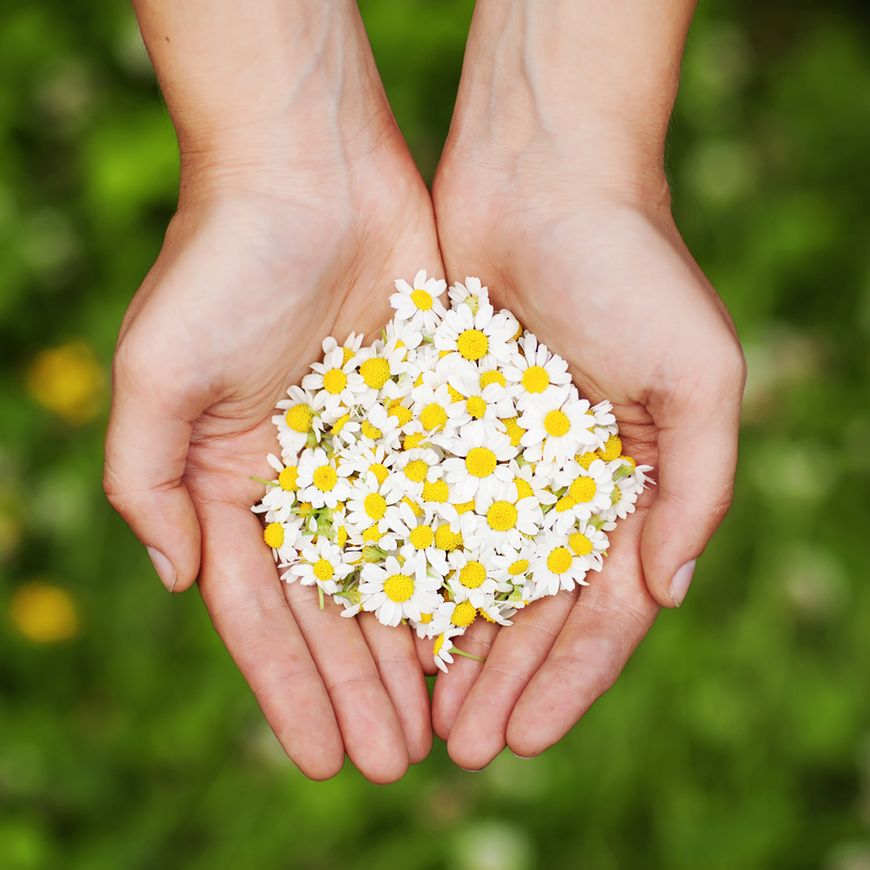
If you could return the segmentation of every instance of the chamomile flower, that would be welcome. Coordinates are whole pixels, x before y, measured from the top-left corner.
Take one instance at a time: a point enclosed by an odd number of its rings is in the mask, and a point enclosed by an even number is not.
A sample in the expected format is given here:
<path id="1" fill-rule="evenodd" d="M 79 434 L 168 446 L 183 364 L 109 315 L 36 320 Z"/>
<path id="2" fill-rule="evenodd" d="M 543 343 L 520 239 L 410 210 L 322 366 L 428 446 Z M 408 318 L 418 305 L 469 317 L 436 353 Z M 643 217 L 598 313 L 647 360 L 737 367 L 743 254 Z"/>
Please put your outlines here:
<path id="1" fill-rule="evenodd" d="M 499 418 L 510 418 L 516 416 L 516 410 L 505 386 L 498 382 L 491 381 L 481 388 L 481 377 L 477 367 L 470 363 L 458 359 L 448 378 L 448 393 L 451 386 L 454 391 L 450 398 L 454 399 L 447 409 L 448 417 L 454 429 L 465 425 L 473 420 L 484 419 L 493 421 Z"/>
<path id="2" fill-rule="evenodd" d="M 608 548 L 609 543 L 606 533 L 590 524 L 584 524 L 569 530 L 566 542 L 567 547 L 573 555 L 576 567 L 585 571 L 593 570 L 600 571 L 603 565 L 603 558 Z"/>
<path id="3" fill-rule="evenodd" d="M 488 288 L 482 284 L 478 277 L 467 277 L 465 283 L 457 282 L 448 289 L 448 294 L 452 307 L 456 308 L 462 305 L 468 307 L 475 313 L 481 305 L 489 305 L 489 299 Z"/>
<path id="4" fill-rule="evenodd" d="M 588 585 L 584 580 L 587 570 L 583 561 L 575 556 L 563 535 L 552 533 L 543 533 L 536 543 L 537 553 L 531 564 L 531 572 L 538 594 L 555 595 L 561 590 L 570 591 L 577 585 Z"/>
<path id="5" fill-rule="evenodd" d="M 538 343 L 534 335 L 526 333 L 519 343 L 520 350 L 504 369 L 504 375 L 508 382 L 516 387 L 518 392 L 517 401 L 519 408 L 523 410 L 533 403 L 556 404 L 560 398 L 567 395 L 571 382 L 567 362 L 560 357 L 551 353 L 546 345 Z"/>
<path id="6" fill-rule="evenodd" d="M 396 292 L 390 296 L 390 304 L 396 311 L 396 319 L 400 321 L 409 321 L 427 331 L 434 332 L 445 310 L 440 298 L 446 287 L 446 281 L 427 277 L 425 270 L 419 270 L 410 284 L 403 279 L 396 279 L 395 284 Z"/>
<path id="7" fill-rule="evenodd" d="M 315 540 L 309 539 L 300 551 L 299 558 L 281 577 L 289 582 L 298 581 L 302 585 L 316 585 L 328 594 L 335 594 L 340 590 L 346 577 L 355 569 L 346 560 L 345 552 L 322 535 Z"/>
<path id="8" fill-rule="evenodd" d="M 506 318 L 494 312 L 491 305 L 481 305 L 475 313 L 467 306 L 449 310 L 445 315 L 441 326 L 434 336 L 435 346 L 438 350 L 458 354 L 462 359 L 488 367 L 498 363 L 506 362 L 512 356 L 512 325 Z"/>
<path id="9" fill-rule="evenodd" d="M 362 439 L 372 444 L 381 444 L 392 450 L 399 444 L 401 437 L 401 430 L 396 416 L 389 414 L 383 405 L 377 403 L 368 407 L 365 414 L 360 423 L 360 434 Z"/>
<path id="10" fill-rule="evenodd" d="M 267 515 L 267 522 L 264 528 L 263 535 L 266 545 L 270 547 L 276 563 L 281 564 L 287 563 L 295 559 L 297 546 L 301 537 L 302 521 L 296 518 L 284 521 L 275 520 Z"/>
<path id="11" fill-rule="evenodd" d="M 272 422 L 277 428 L 279 442 L 285 459 L 294 458 L 305 446 L 318 441 L 322 430 L 322 425 L 313 394 L 295 385 L 287 389 L 288 398 L 278 402 L 277 407 L 283 413 L 272 417 Z"/>
<path id="12" fill-rule="evenodd" d="M 316 508 L 325 507 L 333 508 L 349 494 L 350 488 L 347 479 L 352 471 L 347 466 L 330 459 L 321 447 L 304 450 L 299 459 L 297 481 L 301 499 Z"/>
<path id="13" fill-rule="evenodd" d="M 498 551 L 510 547 L 517 548 L 522 546 L 524 538 L 534 537 L 540 530 L 543 524 L 544 518 L 540 502 L 532 496 L 519 499 L 516 484 L 512 481 L 504 483 L 499 487 L 478 497 L 476 501 L 476 508 L 482 519 L 481 527 L 482 536 L 491 541 Z"/>
<path id="14" fill-rule="evenodd" d="M 556 476 L 556 482 L 565 487 L 564 493 L 556 504 L 556 509 L 562 503 L 568 505 L 564 511 L 554 511 L 572 519 L 562 524 L 557 524 L 563 530 L 573 524 L 573 518 L 584 521 L 594 514 L 602 512 L 610 508 L 612 503 L 611 495 L 613 488 L 613 475 L 608 465 L 599 459 L 595 459 L 586 469 L 573 459 L 565 464 L 563 471 Z"/>
<path id="15" fill-rule="evenodd" d="M 462 503 L 474 499 L 478 496 L 491 495 L 498 491 L 500 485 L 511 480 L 510 470 L 505 463 L 516 455 L 516 449 L 512 446 L 508 437 L 486 421 L 474 421 L 464 428 L 459 436 L 454 439 L 452 450 L 455 455 L 443 461 L 444 477 L 448 485 L 452 487 L 455 501 Z"/>
<path id="16" fill-rule="evenodd" d="M 353 403 L 355 396 L 362 388 L 362 377 L 355 371 L 356 361 L 354 355 L 344 362 L 344 348 L 337 347 L 325 354 L 322 362 L 311 364 L 312 372 L 302 378 L 302 387 L 313 394 L 314 407 L 318 409 L 326 409 L 332 413 Z"/>
<path id="17" fill-rule="evenodd" d="M 377 342 L 370 347 L 361 349 L 357 355 L 360 380 L 354 381 L 355 397 L 354 401 L 368 409 L 380 398 L 397 398 L 398 389 L 394 379 L 406 370 L 405 357 L 407 347 L 396 338 L 385 344 Z"/>
<path id="18" fill-rule="evenodd" d="M 420 578 L 411 573 L 393 556 L 388 556 L 384 561 L 383 566 L 370 563 L 363 565 L 361 570 L 360 591 L 363 598 L 362 606 L 365 611 L 374 612 L 379 621 L 385 625 L 396 626 L 403 619 L 419 620 L 423 612 L 432 613 L 437 606 L 440 598 L 438 592 L 439 580 L 426 577 Z"/>
<path id="19" fill-rule="evenodd" d="M 345 364 L 352 360 L 361 347 L 364 336 L 362 333 L 351 332 L 341 346 L 334 337 L 330 336 L 324 339 L 322 343 L 322 349 L 324 357 L 336 348 L 341 348 L 343 355 L 343 363 Z"/>
<path id="20" fill-rule="evenodd" d="M 594 419 L 588 412 L 589 402 L 579 398 L 575 387 L 571 386 L 566 395 L 558 394 L 550 401 L 531 404 L 517 420 L 518 425 L 526 430 L 521 439 L 521 444 L 525 449 L 523 455 L 528 462 L 543 462 L 549 465 L 555 465 L 563 463 L 576 454 L 578 450 L 590 447 L 594 449 L 598 444 L 598 440 L 592 430 Z"/>
<path id="21" fill-rule="evenodd" d="M 436 666 L 442 671 L 446 673 L 448 664 L 452 664 L 454 660 L 451 652 L 454 650 L 453 639 L 462 634 L 462 630 L 453 627 L 444 629 L 434 637 L 433 646 L 433 655 Z"/>
<path id="22" fill-rule="evenodd" d="M 476 609 L 493 602 L 496 593 L 509 591 L 511 585 L 500 582 L 492 575 L 493 550 L 484 550 L 471 551 L 463 550 L 454 552 L 449 559 L 453 572 L 447 583 L 455 602 L 469 601 Z"/>
<path id="23" fill-rule="evenodd" d="M 270 519 L 282 522 L 286 521 L 290 518 L 298 490 L 297 478 L 298 470 L 296 464 L 285 465 L 273 454 L 269 454 L 267 460 L 277 475 L 270 484 L 261 502 L 251 509 L 256 513 L 267 513 Z"/>
<path id="24" fill-rule="evenodd" d="M 357 530 L 361 534 L 366 529 L 383 520 L 388 527 L 398 518 L 398 509 L 397 505 L 401 498 L 401 492 L 386 479 L 382 484 L 372 471 L 356 480 L 351 486 L 346 499 L 346 506 L 348 527 Z"/>
<path id="25" fill-rule="evenodd" d="M 441 478 L 443 470 L 440 466 L 438 453 L 430 447 L 419 447 L 406 450 L 397 458 L 394 468 L 393 483 L 412 499 L 419 500 L 427 483 L 432 484 Z"/>

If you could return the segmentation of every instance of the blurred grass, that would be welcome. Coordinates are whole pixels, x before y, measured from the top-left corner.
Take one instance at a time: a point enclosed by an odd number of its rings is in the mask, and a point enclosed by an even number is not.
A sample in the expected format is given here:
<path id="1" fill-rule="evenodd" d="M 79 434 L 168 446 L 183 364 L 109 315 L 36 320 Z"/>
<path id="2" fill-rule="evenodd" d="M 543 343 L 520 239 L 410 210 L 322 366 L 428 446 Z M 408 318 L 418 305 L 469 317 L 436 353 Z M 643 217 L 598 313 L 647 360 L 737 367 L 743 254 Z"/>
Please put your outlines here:
<path id="1" fill-rule="evenodd" d="M 664 615 L 615 688 L 558 747 L 533 763 L 506 754 L 476 777 L 452 767 L 441 745 L 397 786 L 374 788 L 349 769 L 328 784 L 308 784 L 283 758 L 193 593 L 171 601 L 153 576 L 144 553 L 104 503 L 99 486 L 108 369 L 115 333 L 128 299 L 156 253 L 174 198 L 177 162 L 172 134 L 128 8 L 104 1 L 10 5 L 0 17 L 0 512 L 0 867 L 224 867 L 365 868 L 385 867 L 523 870 L 537 866 L 607 868 L 870 868 L 870 605 L 866 550 L 870 476 L 870 172 L 870 15 L 863 3 L 704 3 L 690 37 L 669 150 L 676 211 L 688 243 L 727 301 L 746 345 L 750 370 L 736 506 L 700 566 L 694 590 L 682 612 Z M 448 124 L 471 6 L 469 0 L 366 0 L 363 9 L 390 97 L 424 173 L 431 176 Z"/>

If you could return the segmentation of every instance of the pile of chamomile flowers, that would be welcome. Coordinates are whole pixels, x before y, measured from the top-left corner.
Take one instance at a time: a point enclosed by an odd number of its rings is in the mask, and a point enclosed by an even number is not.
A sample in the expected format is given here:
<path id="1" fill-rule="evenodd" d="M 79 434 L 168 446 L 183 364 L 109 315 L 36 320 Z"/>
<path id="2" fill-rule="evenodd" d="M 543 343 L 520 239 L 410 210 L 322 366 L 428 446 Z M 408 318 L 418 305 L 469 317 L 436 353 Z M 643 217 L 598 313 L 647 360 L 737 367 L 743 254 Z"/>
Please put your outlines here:
<path id="1" fill-rule="evenodd" d="M 601 570 L 615 523 L 633 512 L 651 469 L 624 455 L 611 402 L 589 405 L 572 382 L 566 361 L 551 351 L 504 309 L 496 311 L 479 279 L 471 278 L 448 289 L 449 307 L 442 300 L 447 283 L 418 272 L 412 283 L 399 279 L 389 300 L 396 313 L 378 340 L 363 348 L 361 335 L 351 334 L 342 345 L 333 338 L 323 340 L 323 356 L 297 386 L 292 386 L 274 418 L 281 453 L 267 458 L 276 475 L 253 510 L 265 516 L 264 540 L 272 550 L 284 581 L 317 587 L 321 600 L 331 595 L 347 617 L 370 611 L 386 626 L 409 624 L 420 637 L 432 640 L 435 663 L 444 671 L 460 651 L 453 643 L 479 618 L 507 626 L 516 612 L 544 596 L 586 585 L 589 572 Z"/>

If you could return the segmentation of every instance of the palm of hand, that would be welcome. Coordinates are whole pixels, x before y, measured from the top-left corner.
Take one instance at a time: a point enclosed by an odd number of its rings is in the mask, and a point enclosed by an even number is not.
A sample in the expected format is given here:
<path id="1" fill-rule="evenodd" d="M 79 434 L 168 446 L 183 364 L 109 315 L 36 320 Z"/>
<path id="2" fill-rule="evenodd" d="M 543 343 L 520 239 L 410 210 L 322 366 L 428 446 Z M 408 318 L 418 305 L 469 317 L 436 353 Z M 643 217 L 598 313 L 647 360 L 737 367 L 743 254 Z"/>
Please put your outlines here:
<path id="1" fill-rule="evenodd" d="M 263 493 L 250 474 L 273 475 L 264 459 L 276 446 L 272 416 L 276 402 L 318 356 L 323 336 L 374 330 L 388 320 L 385 282 L 423 263 L 440 270 L 429 198 L 413 178 L 405 195 L 374 217 L 364 204 L 335 215 L 334 205 L 293 205 L 262 195 L 237 195 L 182 210 L 172 222 L 162 253 L 127 313 L 116 358 L 116 420 L 130 420 L 124 401 L 140 403 L 141 433 L 117 423 L 107 442 L 107 491 L 116 507 L 128 517 L 140 508 L 142 487 L 132 483 L 128 461 L 148 461 L 148 488 L 163 495 L 161 527 L 135 529 L 144 542 L 160 541 L 188 586 L 199 570 L 199 588 L 217 629 L 246 678 L 283 746 L 308 776 L 331 777 L 341 766 L 345 752 L 371 780 L 390 781 L 427 754 L 431 741 L 426 686 L 410 632 L 386 629 L 371 618 L 345 620 L 332 602 L 320 611 L 313 589 L 276 583 L 276 569 L 250 507 Z M 170 421 L 176 450 L 152 442 L 147 425 L 150 414 Z"/>
<path id="2" fill-rule="evenodd" d="M 483 227 L 477 240 L 465 230 L 456 234 L 438 217 L 446 263 L 486 276 L 495 289 L 494 299 L 512 310 L 526 327 L 568 360 L 580 393 L 594 402 L 606 398 L 613 401 L 625 452 L 660 471 L 662 449 L 669 450 L 664 470 L 669 483 L 681 476 L 671 457 L 678 427 L 691 428 L 692 410 L 705 411 L 719 374 L 708 364 L 721 351 L 727 361 L 735 340 L 726 312 L 669 223 L 660 224 L 628 208 L 600 206 L 586 216 L 582 210 L 536 222 L 524 216 L 521 227 L 504 218 Z M 603 573 L 592 577 L 588 588 L 537 602 L 517 615 L 510 630 L 478 621 L 464 637 L 462 647 L 486 657 L 485 665 L 463 657 L 437 682 L 433 702 L 433 724 L 456 762 L 469 769 L 484 766 L 507 744 L 519 755 L 536 754 L 561 738 L 616 678 L 669 596 L 667 585 L 654 574 L 669 560 L 665 526 L 675 515 L 667 512 L 644 532 L 656 494 L 647 490 L 633 515 L 618 525 Z M 712 492 L 712 504 L 727 504 L 727 493 Z"/>

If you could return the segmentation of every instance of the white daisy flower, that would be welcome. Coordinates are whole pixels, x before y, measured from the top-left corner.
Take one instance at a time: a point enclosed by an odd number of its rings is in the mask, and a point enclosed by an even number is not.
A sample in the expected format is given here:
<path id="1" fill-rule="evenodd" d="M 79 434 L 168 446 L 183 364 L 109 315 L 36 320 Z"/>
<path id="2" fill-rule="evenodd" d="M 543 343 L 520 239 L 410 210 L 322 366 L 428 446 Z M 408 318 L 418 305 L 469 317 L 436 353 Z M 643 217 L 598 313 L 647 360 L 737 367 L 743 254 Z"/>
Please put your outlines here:
<path id="1" fill-rule="evenodd" d="M 423 489 L 426 483 L 433 483 L 442 477 L 443 471 L 439 464 L 439 454 L 430 447 L 420 447 L 406 450 L 399 455 L 394 466 L 393 479 L 393 485 L 414 500 L 419 500 L 422 496 Z"/>
<path id="2" fill-rule="evenodd" d="M 291 514 L 298 490 L 297 479 L 297 465 L 284 465 L 274 454 L 269 454 L 267 460 L 272 468 L 277 472 L 277 477 L 271 481 L 262 500 L 251 509 L 256 513 L 267 513 L 270 520 L 284 522 L 290 519 Z"/>
<path id="3" fill-rule="evenodd" d="M 341 589 L 345 579 L 354 569 L 353 565 L 347 563 L 345 554 L 338 546 L 326 539 L 320 536 L 314 541 L 309 541 L 302 547 L 298 560 L 281 577 L 288 582 L 298 581 L 305 586 L 316 585 L 327 594 L 335 594 Z"/>
<path id="4" fill-rule="evenodd" d="M 551 353 L 545 344 L 538 344 L 536 337 L 528 332 L 519 340 L 519 351 L 504 368 L 504 375 L 507 381 L 518 389 L 517 406 L 523 410 L 533 403 L 558 404 L 560 399 L 567 395 L 571 382 L 567 361 Z"/>
<path id="5" fill-rule="evenodd" d="M 567 395 L 558 395 L 550 402 L 532 403 L 517 420 L 518 425 L 526 430 L 521 439 L 521 444 L 525 449 L 523 455 L 526 460 L 534 463 L 543 462 L 549 465 L 561 465 L 581 449 L 594 448 L 598 445 L 598 439 L 591 430 L 595 420 L 588 412 L 590 402 L 579 398 L 575 387 L 571 386 Z"/>
<path id="6" fill-rule="evenodd" d="M 578 567 L 585 571 L 593 570 L 600 571 L 603 566 L 603 559 L 606 554 L 609 544 L 607 535 L 602 531 L 587 523 L 569 531 L 566 540 L 566 545 L 573 555 Z"/>
<path id="7" fill-rule="evenodd" d="M 563 531 L 574 524 L 574 520 L 585 521 L 593 514 L 603 512 L 612 506 L 611 495 L 613 488 L 613 478 L 611 470 L 601 459 L 595 459 L 586 469 L 575 460 L 570 460 L 555 476 L 556 483 L 561 487 L 565 487 L 565 492 L 557 502 L 552 513 L 559 513 L 566 521 L 556 523 L 556 527 Z M 559 505 L 566 505 L 561 511 Z"/>
<path id="8" fill-rule="evenodd" d="M 467 598 L 461 601 L 445 600 L 440 603 L 433 612 L 432 621 L 432 631 L 435 635 L 456 630 L 462 633 L 473 624 L 478 615 L 476 607 Z"/>
<path id="9" fill-rule="evenodd" d="M 505 387 L 499 383 L 491 381 L 481 388 L 481 374 L 475 365 L 460 360 L 452 369 L 448 378 L 448 393 L 451 386 L 456 392 L 450 397 L 454 399 L 447 409 L 449 420 L 454 429 L 461 427 L 476 419 L 483 419 L 494 421 L 498 418 L 506 418 L 515 417 L 517 413 L 514 404 Z"/>
<path id="10" fill-rule="evenodd" d="M 492 569 L 494 552 L 490 549 L 483 549 L 473 552 L 462 550 L 456 551 L 450 555 L 449 560 L 453 573 L 447 582 L 455 602 L 468 601 L 477 609 L 492 604 L 497 593 L 510 591 L 511 587 L 509 583 L 501 583 L 493 576 Z"/>
<path id="11" fill-rule="evenodd" d="M 531 567 L 532 578 L 536 587 L 536 597 L 543 595 L 555 595 L 561 590 L 570 591 L 577 585 L 588 585 L 584 579 L 586 572 L 584 560 L 576 558 L 568 546 L 564 535 L 545 532 L 538 538 L 535 555 Z"/>
<path id="12" fill-rule="evenodd" d="M 476 508 L 483 521 L 481 527 L 483 535 L 499 550 L 512 547 L 517 548 L 522 546 L 525 538 L 534 537 L 540 530 L 545 520 L 540 503 L 533 495 L 519 500 L 517 487 L 513 480 L 502 484 L 494 490 L 480 495 L 476 501 Z"/>
<path id="13" fill-rule="evenodd" d="M 465 283 L 457 282 L 449 288 L 448 294 L 452 307 L 456 308 L 462 305 L 469 307 L 475 313 L 481 305 L 490 305 L 488 290 L 477 277 L 467 277 Z"/>
<path id="14" fill-rule="evenodd" d="M 363 439 L 373 444 L 380 444 L 389 450 L 395 449 L 400 442 L 401 434 L 397 417 L 389 414 L 383 405 L 378 402 L 368 407 L 360 424 L 360 433 Z"/>
<path id="15" fill-rule="evenodd" d="M 373 612 L 382 624 L 396 626 L 403 619 L 419 620 L 424 612 L 433 613 L 440 599 L 438 580 L 428 577 L 421 579 L 409 573 L 394 556 L 386 556 L 383 566 L 371 563 L 363 565 L 361 571 L 360 590 L 363 610 Z"/>
<path id="16" fill-rule="evenodd" d="M 288 563 L 295 559 L 297 555 L 297 549 L 301 536 L 302 522 L 299 518 L 283 521 L 274 520 L 267 515 L 267 523 L 264 528 L 263 535 L 265 543 L 271 548 L 273 556 L 277 564 Z"/>
<path id="17" fill-rule="evenodd" d="M 346 498 L 347 528 L 356 530 L 361 534 L 371 526 L 382 521 L 389 527 L 398 519 L 398 503 L 402 497 L 399 489 L 392 485 L 389 479 L 381 483 L 374 473 L 370 471 L 353 483 Z"/>
<path id="18" fill-rule="evenodd" d="M 344 348 L 337 347 L 324 355 L 323 361 L 311 365 L 312 372 L 302 378 L 302 387 L 314 395 L 314 408 L 325 409 L 333 413 L 354 403 L 355 397 L 364 387 L 361 376 L 355 371 L 356 361 L 354 356 L 344 362 Z"/>
<path id="19" fill-rule="evenodd" d="M 340 445 L 352 445 L 358 442 L 361 425 L 359 421 L 355 419 L 353 413 L 344 406 L 340 406 L 332 413 L 324 411 L 322 418 L 327 434 L 338 441 Z"/>
<path id="20" fill-rule="evenodd" d="M 434 372 L 424 372 L 420 384 L 411 390 L 411 409 L 415 419 L 420 423 L 422 430 L 428 433 L 439 432 L 444 432 L 449 424 L 448 408 L 455 402 L 450 394 L 447 382 L 439 379 Z"/>
<path id="21" fill-rule="evenodd" d="M 393 379 L 406 371 L 405 357 L 407 349 L 396 338 L 387 344 L 375 343 L 370 347 L 361 349 L 357 355 L 360 380 L 354 379 L 355 403 L 368 410 L 380 397 L 386 399 L 399 397 L 398 387 Z"/>
<path id="22" fill-rule="evenodd" d="M 346 339 L 343 345 L 339 345 L 336 339 L 331 336 L 324 339 L 322 343 L 322 351 L 325 356 L 335 349 L 339 347 L 343 350 L 343 364 L 348 362 L 353 359 L 361 347 L 364 336 L 362 333 L 351 332 Z"/>
<path id="23" fill-rule="evenodd" d="M 509 320 L 499 314 L 495 314 L 491 306 L 487 304 L 479 307 L 476 314 L 469 307 L 465 306 L 447 311 L 440 327 L 434 337 L 435 347 L 440 351 L 456 353 L 466 361 L 480 362 L 481 366 L 488 368 L 508 360 L 516 346 L 512 339 L 513 328 Z"/>
<path id="24" fill-rule="evenodd" d="M 408 321 L 430 333 L 434 332 L 445 312 L 444 306 L 439 298 L 446 288 L 446 281 L 427 277 L 425 270 L 419 270 L 411 284 L 401 278 L 395 281 L 396 292 L 390 296 L 390 304 L 396 311 L 396 320 L 401 321 Z"/>
<path id="25" fill-rule="evenodd" d="M 344 462 L 351 471 L 360 476 L 364 476 L 370 472 L 374 474 L 380 484 L 384 483 L 390 475 L 390 470 L 395 464 L 398 458 L 397 454 L 389 452 L 383 444 L 373 444 L 362 441 L 358 441 L 344 452 Z"/>
<path id="26" fill-rule="evenodd" d="M 502 584 L 507 583 L 514 587 L 522 587 L 531 571 L 530 548 L 524 546 L 519 548 L 505 547 L 493 555 L 491 572 L 496 581 Z"/>
<path id="27" fill-rule="evenodd" d="M 352 472 L 341 460 L 337 466 L 334 461 L 329 459 L 322 448 L 305 449 L 299 458 L 297 481 L 300 499 L 311 504 L 315 508 L 326 507 L 335 508 L 338 502 L 344 500 L 349 493 L 350 487 L 347 479 Z"/>
<path id="28" fill-rule="evenodd" d="M 293 384 L 287 391 L 288 398 L 278 402 L 276 407 L 283 412 L 271 418 L 273 424 L 277 427 L 279 443 L 281 444 L 283 458 L 288 461 L 292 460 L 309 442 L 318 442 L 322 431 L 322 423 L 316 410 L 313 394 Z"/>
<path id="29" fill-rule="evenodd" d="M 455 455 L 443 460 L 444 478 L 452 490 L 454 501 L 461 503 L 497 492 L 500 484 L 511 481 L 511 471 L 505 463 L 516 455 L 516 448 L 512 447 L 509 437 L 485 421 L 474 421 L 466 426 L 452 444 L 452 451 Z"/>
<path id="30" fill-rule="evenodd" d="M 465 632 L 454 627 L 445 629 L 434 637 L 433 646 L 433 655 L 436 666 L 442 671 L 446 673 L 448 664 L 452 664 L 454 660 L 452 654 L 454 648 L 453 639 L 461 635 Z"/>

